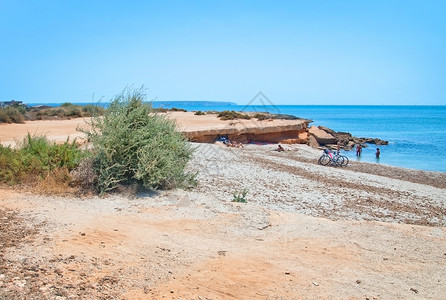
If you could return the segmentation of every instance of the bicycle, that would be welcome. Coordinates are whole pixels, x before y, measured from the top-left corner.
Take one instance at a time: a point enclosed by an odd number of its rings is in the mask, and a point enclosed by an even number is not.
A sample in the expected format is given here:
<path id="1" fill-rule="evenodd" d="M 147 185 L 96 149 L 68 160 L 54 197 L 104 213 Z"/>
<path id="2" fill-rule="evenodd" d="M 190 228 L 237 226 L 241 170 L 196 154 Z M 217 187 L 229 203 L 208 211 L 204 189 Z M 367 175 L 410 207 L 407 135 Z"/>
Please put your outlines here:
<path id="1" fill-rule="evenodd" d="M 321 157 L 319 158 L 318 163 L 325 166 L 327 165 L 336 166 L 334 167 L 341 166 L 339 167 L 347 166 L 349 162 L 349 160 L 347 156 L 342 155 L 341 156 L 339 152 L 335 154 L 334 154 L 330 151 L 327 149 L 325 149 Z"/>

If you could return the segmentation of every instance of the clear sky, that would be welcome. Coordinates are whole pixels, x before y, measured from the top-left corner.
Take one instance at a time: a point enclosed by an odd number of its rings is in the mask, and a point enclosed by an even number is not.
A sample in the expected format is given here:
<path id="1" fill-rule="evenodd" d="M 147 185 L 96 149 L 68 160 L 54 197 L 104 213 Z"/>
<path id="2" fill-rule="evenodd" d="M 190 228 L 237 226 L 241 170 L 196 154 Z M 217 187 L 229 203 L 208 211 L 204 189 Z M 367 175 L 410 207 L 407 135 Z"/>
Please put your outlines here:
<path id="1" fill-rule="evenodd" d="M 0 0 L 0 101 L 16 99 L 26 102 L 75 102 L 108 101 L 127 86 L 146 87 L 149 100 L 193 100 L 230 101 L 246 105 L 260 90 L 275 104 L 363 104 L 446 105 L 446 0 L 394 1 L 390 0 L 318 1 L 116 1 L 72 0 L 44 1 Z"/>

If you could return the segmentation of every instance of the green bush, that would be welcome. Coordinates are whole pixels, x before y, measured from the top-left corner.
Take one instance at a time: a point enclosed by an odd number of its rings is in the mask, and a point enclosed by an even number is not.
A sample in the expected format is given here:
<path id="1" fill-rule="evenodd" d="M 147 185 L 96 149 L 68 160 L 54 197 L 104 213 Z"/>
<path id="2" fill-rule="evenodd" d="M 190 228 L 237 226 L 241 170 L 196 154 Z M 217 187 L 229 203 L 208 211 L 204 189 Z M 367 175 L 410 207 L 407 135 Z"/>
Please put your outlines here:
<path id="1" fill-rule="evenodd" d="M 50 143 L 44 136 L 32 136 L 28 134 L 18 148 L 14 149 L 0 145 L 0 182 L 12 185 L 12 184 L 37 181 L 43 179 L 53 172 L 60 169 L 64 169 L 68 171 L 73 170 L 79 163 L 81 159 L 88 154 L 79 148 L 74 141 L 61 144 Z"/>
<path id="2" fill-rule="evenodd" d="M 271 117 L 267 116 L 269 115 L 263 114 L 258 113 L 254 115 L 254 118 L 256 118 L 260 121 L 269 119 Z"/>
<path id="3" fill-rule="evenodd" d="M 197 111 L 193 114 L 196 115 L 206 115 L 206 113 L 201 111 Z"/>
<path id="4" fill-rule="evenodd" d="M 84 131 L 93 145 L 95 161 L 94 165 L 98 178 L 98 191 L 102 193 L 114 190 L 123 185 L 132 185 L 137 184 L 152 190 L 156 189 L 171 188 L 185 184 L 191 179 L 191 175 L 185 173 L 185 167 L 192 154 L 192 149 L 183 135 L 177 131 L 176 124 L 163 116 L 154 112 L 150 103 L 144 102 L 144 95 L 142 89 L 137 90 L 127 90 L 113 99 L 102 117 L 91 117 L 91 129 Z"/>
<path id="5" fill-rule="evenodd" d="M 188 112 L 186 111 L 188 110 L 184 109 L 174 107 L 169 110 L 171 111 L 184 112 Z"/>
<path id="6" fill-rule="evenodd" d="M 233 111 L 227 111 L 227 110 L 219 113 L 217 117 L 221 119 L 222 120 L 226 120 L 243 119 L 250 119 L 250 116 Z"/>
<path id="7" fill-rule="evenodd" d="M 8 107 L 0 108 L 0 123 L 24 123 L 24 113 L 22 113 L 23 108 L 21 108 L 10 106 L 6 106 Z"/>
<path id="8" fill-rule="evenodd" d="M 60 107 L 70 107 L 75 106 L 75 105 L 69 102 L 65 102 L 61 104 Z"/>
<path id="9" fill-rule="evenodd" d="M 85 117 L 89 117 L 93 115 L 98 115 L 103 114 L 104 108 L 94 105 L 89 104 L 84 106 L 77 105 L 67 102 L 66 102 L 57 107 L 51 107 L 35 110 L 31 109 L 31 111 L 34 111 L 34 115 L 30 113 L 30 119 L 50 119 L 55 117 L 63 119 L 70 118 Z"/>

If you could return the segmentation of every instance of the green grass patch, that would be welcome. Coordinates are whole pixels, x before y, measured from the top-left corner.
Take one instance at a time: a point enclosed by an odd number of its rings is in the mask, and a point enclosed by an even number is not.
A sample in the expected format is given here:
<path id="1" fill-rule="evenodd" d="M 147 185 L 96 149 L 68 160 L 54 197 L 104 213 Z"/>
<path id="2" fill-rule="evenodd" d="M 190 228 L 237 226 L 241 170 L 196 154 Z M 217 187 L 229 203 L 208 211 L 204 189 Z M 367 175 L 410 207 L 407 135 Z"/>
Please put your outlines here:
<path id="1" fill-rule="evenodd" d="M 62 169 L 68 172 L 74 169 L 79 163 L 81 159 L 88 154 L 79 148 L 75 141 L 71 142 L 67 141 L 61 144 L 57 144 L 53 142 L 49 142 L 44 136 L 32 136 L 29 134 L 17 148 L 7 147 L 0 145 L 0 182 L 10 185 L 19 184 L 24 184 L 35 185 L 55 172 L 60 174 Z"/>

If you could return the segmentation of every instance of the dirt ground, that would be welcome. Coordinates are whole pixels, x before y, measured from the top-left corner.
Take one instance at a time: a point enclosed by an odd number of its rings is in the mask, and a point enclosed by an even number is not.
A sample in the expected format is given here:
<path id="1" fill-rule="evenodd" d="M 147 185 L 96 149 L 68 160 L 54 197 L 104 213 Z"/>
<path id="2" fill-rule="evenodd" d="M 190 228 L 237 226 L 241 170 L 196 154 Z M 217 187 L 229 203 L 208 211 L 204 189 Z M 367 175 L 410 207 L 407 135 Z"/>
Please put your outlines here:
<path id="1" fill-rule="evenodd" d="M 132 197 L 120 195 L 98 198 L 47 197 L 8 189 L 0 190 L 1 251 L 0 262 L 0 299 L 443 299 L 446 294 L 446 255 L 445 174 L 407 170 L 382 166 L 375 172 L 367 164 L 353 163 L 347 168 L 337 169 L 314 164 L 319 152 L 301 145 L 287 147 L 288 151 L 280 153 L 273 151 L 273 146 L 248 146 L 242 149 L 227 148 L 216 145 L 197 145 L 196 156 L 189 166 L 190 170 L 199 170 L 199 186 L 191 191 L 175 190 Z M 234 203 L 232 194 L 244 188 L 248 190 L 247 203 Z"/>
<path id="2" fill-rule="evenodd" d="M 73 197 L 43 196 L 4 187 L 0 189 L 0 299 L 446 299 L 446 173 L 417 171 L 374 164 L 351 162 L 347 168 L 324 167 L 316 163 L 320 152 L 303 145 L 287 145 L 285 152 L 274 152 L 275 145 L 247 145 L 243 148 L 227 148 L 221 145 L 195 144 L 195 155 L 188 167 L 190 171 L 198 171 L 198 187 L 189 191 L 178 190 L 141 194 L 136 196 L 114 195 L 103 197 Z M 233 194 L 247 190 L 246 203 L 235 203 Z M 75 129 L 74 120 L 67 125 Z M 1 126 L 0 135 L 6 132 Z"/>

